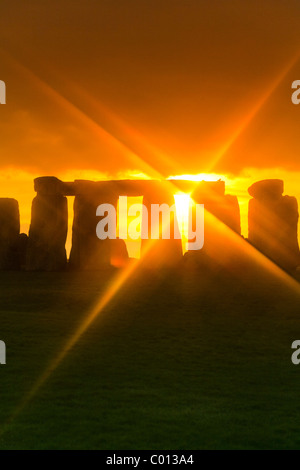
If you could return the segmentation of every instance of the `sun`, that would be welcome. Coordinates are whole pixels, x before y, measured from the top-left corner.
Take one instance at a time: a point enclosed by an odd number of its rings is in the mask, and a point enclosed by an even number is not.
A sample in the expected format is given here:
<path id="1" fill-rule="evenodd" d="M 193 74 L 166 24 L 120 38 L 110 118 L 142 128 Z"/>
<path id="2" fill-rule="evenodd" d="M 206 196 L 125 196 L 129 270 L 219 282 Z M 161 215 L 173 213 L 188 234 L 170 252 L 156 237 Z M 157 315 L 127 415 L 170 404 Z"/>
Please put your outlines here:
<path id="1" fill-rule="evenodd" d="M 218 174 L 214 173 L 201 173 L 197 174 L 188 174 L 172 176 L 168 177 L 168 180 L 178 180 L 199 181 L 204 181 L 211 182 L 215 181 L 222 180 L 226 182 L 227 178 L 225 175 Z"/>
<path id="2" fill-rule="evenodd" d="M 183 253 L 187 252 L 186 251 L 186 243 L 189 239 L 189 227 L 190 223 L 189 219 L 190 211 L 190 207 L 195 204 L 190 194 L 182 192 L 180 192 L 174 195 L 175 201 L 176 212 L 177 220 L 179 226 L 179 230 L 181 234 L 182 242 Z M 172 176 L 169 177 L 168 180 L 183 180 L 197 182 L 205 181 L 208 182 L 213 182 L 221 180 L 227 183 L 228 180 L 226 176 L 224 175 L 213 173 L 201 173 L 197 174 L 187 174 Z"/>
<path id="3" fill-rule="evenodd" d="M 176 215 L 180 233 L 181 234 L 183 254 L 186 252 L 186 244 L 189 239 L 189 211 L 190 207 L 193 203 L 193 201 L 189 194 L 183 193 L 179 193 L 174 195 L 176 211 Z"/>

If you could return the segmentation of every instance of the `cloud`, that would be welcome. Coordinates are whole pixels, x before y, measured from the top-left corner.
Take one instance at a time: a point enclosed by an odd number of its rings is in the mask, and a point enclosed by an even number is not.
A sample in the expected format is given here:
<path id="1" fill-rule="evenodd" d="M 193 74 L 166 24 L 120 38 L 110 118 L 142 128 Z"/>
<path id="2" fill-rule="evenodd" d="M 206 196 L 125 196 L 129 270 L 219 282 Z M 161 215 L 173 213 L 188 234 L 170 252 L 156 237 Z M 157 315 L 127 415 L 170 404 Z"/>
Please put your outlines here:
<path id="1" fill-rule="evenodd" d="M 249 166 L 276 168 L 280 166 L 295 171 L 300 170 L 298 127 L 300 108 L 291 104 L 291 82 L 300 77 L 299 64 L 295 65 L 214 167 L 209 167 L 252 109 L 263 97 L 300 48 L 298 21 L 300 9 L 299 2 L 291 1 L 288 5 L 280 2 L 251 0 L 226 2 L 193 0 L 189 1 L 142 2 L 131 0 L 124 2 L 54 0 L 41 2 L 29 1 L 24 5 L 12 0 L 4 3 L 0 23 L 0 36 L 5 47 L 1 54 L 1 74 L 7 85 L 7 105 L 0 107 L 0 167 L 5 168 L 9 165 L 46 174 L 88 169 L 114 176 L 132 169 L 150 176 L 213 171 L 238 175 Z"/>

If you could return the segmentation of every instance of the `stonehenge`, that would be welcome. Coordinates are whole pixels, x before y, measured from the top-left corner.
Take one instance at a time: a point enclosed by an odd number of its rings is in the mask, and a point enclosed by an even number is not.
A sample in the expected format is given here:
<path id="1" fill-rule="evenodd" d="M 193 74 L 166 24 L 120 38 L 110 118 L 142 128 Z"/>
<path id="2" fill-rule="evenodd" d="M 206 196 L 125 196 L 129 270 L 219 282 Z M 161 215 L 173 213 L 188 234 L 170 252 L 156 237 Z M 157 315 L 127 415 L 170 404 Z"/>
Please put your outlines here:
<path id="1" fill-rule="evenodd" d="M 203 249 L 186 254 L 204 265 L 209 260 L 227 266 L 238 257 L 234 243 L 227 242 L 233 237 L 241 237 L 240 207 L 237 197 L 226 193 L 225 182 L 220 180 L 215 182 L 178 180 L 127 180 L 97 181 L 76 180 L 72 182 L 64 182 L 55 177 L 48 176 L 34 179 L 34 188 L 37 194 L 32 203 L 31 222 L 28 236 L 20 233 L 20 220 L 18 203 L 15 199 L 0 198 L 0 270 L 21 269 L 30 271 L 97 270 L 107 266 L 124 267 L 130 261 L 126 244 L 122 236 L 113 238 L 99 239 L 96 233 L 96 226 L 104 216 L 99 217 L 95 212 L 100 204 L 109 204 L 115 209 L 116 217 L 115 223 L 117 228 L 119 198 L 123 196 L 143 198 L 143 210 L 141 216 L 141 231 L 149 234 L 148 239 L 141 239 L 141 263 L 148 267 L 175 266 L 183 260 L 182 240 L 175 235 L 179 233 L 177 215 L 171 213 L 170 239 L 163 239 L 164 228 L 162 218 L 157 229 L 160 234 L 159 240 L 151 240 L 150 227 L 153 220 L 151 207 L 166 204 L 169 208 L 175 204 L 175 194 L 189 194 L 196 204 L 203 204 L 205 209 L 204 224 L 204 245 Z M 282 180 L 264 180 L 253 184 L 248 190 L 251 197 L 248 214 L 249 224 L 249 233 L 247 241 L 278 265 L 286 270 L 294 270 L 300 263 L 297 226 L 299 217 L 297 199 L 284 195 L 284 185 Z M 68 215 L 67 196 L 74 196 L 72 238 L 71 251 L 68 261 L 66 252 L 66 243 L 68 228 Z"/>

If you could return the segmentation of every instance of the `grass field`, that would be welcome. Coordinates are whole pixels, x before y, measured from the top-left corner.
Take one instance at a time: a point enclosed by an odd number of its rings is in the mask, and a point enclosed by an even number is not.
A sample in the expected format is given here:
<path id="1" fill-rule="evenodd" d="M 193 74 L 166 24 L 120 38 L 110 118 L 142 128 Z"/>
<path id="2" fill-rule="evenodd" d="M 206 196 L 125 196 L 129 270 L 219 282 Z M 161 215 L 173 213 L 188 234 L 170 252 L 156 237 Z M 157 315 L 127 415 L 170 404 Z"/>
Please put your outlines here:
<path id="1" fill-rule="evenodd" d="M 15 272 L 0 273 L 0 337 L 7 345 L 7 364 L 0 367 L 0 449 L 108 449 L 113 450 L 136 449 L 174 450 L 195 449 L 300 449 L 300 368 L 291 363 L 291 343 L 300 337 L 299 294 L 281 281 L 258 271 L 255 275 L 231 277 L 221 272 L 208 275 L 191 269 L 179 269 L 175 271 L 161 271 L 155 274 L 136 273 L 103 310 L 59 365 L 28 401 L 23 402 L 40 376 L 58 354 L 118 273 L 114 271 L 91 273 L 37 273 Z"/>

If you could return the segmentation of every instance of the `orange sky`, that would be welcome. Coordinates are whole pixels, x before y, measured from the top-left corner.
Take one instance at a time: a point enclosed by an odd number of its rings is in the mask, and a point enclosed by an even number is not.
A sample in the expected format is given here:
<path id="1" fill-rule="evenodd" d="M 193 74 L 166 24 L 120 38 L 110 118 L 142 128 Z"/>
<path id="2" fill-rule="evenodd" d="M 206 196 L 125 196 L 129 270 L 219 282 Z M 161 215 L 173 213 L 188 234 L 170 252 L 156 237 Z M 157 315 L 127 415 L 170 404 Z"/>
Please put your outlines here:
<path id="1" fill-rule="evenodd" d="M 0 196 L 16 197 L 20 202 L 23 231 L 28 226 L 30 215 L 30 202 L 33 196 L 32 178 L 42 175 L 55 175 L 64 179 L 83 178 L 119 178 L 142 174 L 152 177 L 213 172 L 227 177 L 227 191 L 240 197 L 243 220 L 243 231 L 246 236 L 246 219 L 247 187 L 254 181 L 267 177 L 282 177 L 285 181 L 286 193 L 300 198 L 299 180 L 300 170 L 300 107 L 291 103 L 291 83 L 300 77 L 300 4 L 298 0 L 283 2 L 275 0 L 185 0 L 59 0 L 29 0 L 25 2 L 2 0 L 0 8 L 0 79 L 7 83 L 7 104 L 0 107 Z"/>

